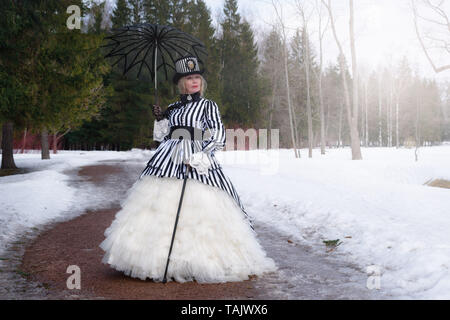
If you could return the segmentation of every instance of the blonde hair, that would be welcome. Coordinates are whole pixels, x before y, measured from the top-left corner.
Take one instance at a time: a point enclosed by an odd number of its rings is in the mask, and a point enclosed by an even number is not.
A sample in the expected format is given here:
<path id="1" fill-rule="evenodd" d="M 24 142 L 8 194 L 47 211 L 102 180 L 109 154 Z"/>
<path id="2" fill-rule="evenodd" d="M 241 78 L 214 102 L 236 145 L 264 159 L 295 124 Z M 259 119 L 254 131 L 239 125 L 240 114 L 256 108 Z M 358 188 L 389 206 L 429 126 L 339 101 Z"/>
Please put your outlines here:
<path id="1" fill-rule="evenodd" d="M 185 94 L 186 92 L 185 82 L 186 76 L 185 76 L 181 78 L 180 78 L 177 84 L 178 88 L 180 94 Z M 200 78 L 201 78 L 200 95 L 201 96 L 203 97 L 207 87 L 207 83 L 203 76 L 199 74 Z"/>

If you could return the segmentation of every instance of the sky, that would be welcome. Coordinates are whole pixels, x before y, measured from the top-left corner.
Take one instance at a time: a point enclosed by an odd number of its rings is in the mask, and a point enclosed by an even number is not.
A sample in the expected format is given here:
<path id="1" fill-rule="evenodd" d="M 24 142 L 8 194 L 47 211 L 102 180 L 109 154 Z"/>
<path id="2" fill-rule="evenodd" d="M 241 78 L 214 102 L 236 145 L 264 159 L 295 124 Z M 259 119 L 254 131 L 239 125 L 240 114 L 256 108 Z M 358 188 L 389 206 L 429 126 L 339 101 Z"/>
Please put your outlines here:
<path id="1" fill-rule="evenodd" d="M 410 7 L 410 0 L 355 0 L 354 4 L 355 20 L 355 38 L 356 54 L 360 65 L 364 65 L 367 71 L 377 69 L 381 66 L 395 65 L 405 55 L 408 59 L 412 69 L 429 78 L 434 78 L 440 81 L 450 81 L 450 70 L 436 75 L 425 57 L 415 34 L 412 11 Z M 271 0 L 238 0 L 238 12 L 250 22 L 257 38 L 261 37 L 263 33 L 271 28 L 271 24 L 276 23 L 276 18 Z M 349 26 L 349 0 L 333 0 L 332 4 L 338 36 L 345 51 L 349 62 L 351 58 L 349 38 L 348 34 Z M 300 18 L 294 0 L 279 0 L 278 8 L 282 7 L 283 16 L 286 23 L 288 35 L 292 35 L 296 28 L 301 26 Z M 338 49 L 329 27 L 323 39 L 324 57 L 324 65 L 337 62 Z M 309 27 L 312 33 L 311 38 L 318 49 L 318 26 L 317 13 L 312 10 L 314 1 L 302 1 L 310 4 L 305 7 L 307 14 L 312 12 Z M 215 24 L 217 24 L 218 16 L 222 13 L 224 0 L 204 0 L 210 9 Z M 430 53 L 439 64 L 450 64 L 450 55 L 437 51 Z M 420 13 L 428 17 L 432 17 L 423 7 L 419 7 Z M 423 32 L 430 30 L 430 23 L 421 24 Z M 447 1 L 445 10 L 450 14 L 450 1 Z M 433 32 L 440 32 L 443 30 L 434 28 Z M 324 22 L 326 22 L 325 10 L 324 13 Z"/>

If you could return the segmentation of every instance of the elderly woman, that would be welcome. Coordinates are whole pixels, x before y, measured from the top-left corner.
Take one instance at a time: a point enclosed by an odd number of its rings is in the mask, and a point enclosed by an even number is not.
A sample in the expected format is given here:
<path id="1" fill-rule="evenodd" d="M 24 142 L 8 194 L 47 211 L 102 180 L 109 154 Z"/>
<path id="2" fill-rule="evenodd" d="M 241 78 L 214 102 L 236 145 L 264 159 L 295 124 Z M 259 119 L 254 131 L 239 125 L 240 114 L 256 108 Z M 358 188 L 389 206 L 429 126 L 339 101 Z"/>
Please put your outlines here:
<path id="1" fill-rule="evenodd" d="M 273 260 L 267 256 L 257 240 L 252 221 L 247 214 L 231 181 L 224 173 L 214 154 L 225 146 L 226 138 L 218 107 L 215 102 L 203 97 L 206 83 L 195 57 L 185 57 L 176 61 L 176 74 L 173 80 L 180 90 L 180 101 L 171 104 L 163 113 L 158 105 L 152 108 L 156 118 L 154 128 L 154 139 L 161 142 L 138 179 L 130 189 L 121 204 L 122 208 L 116 215 L 115 219 L 105 233 L 106 238 L 99 246 L 106 252 L 102 261 L 132 277 L 159 282 L 163 279 L 182 187 L 181 179 L 188 175 L 167 274 L 168 282 L 172 279 L 179 282 L 193 281 L 209 283 L 247 280 L 250 275 L 260 275 L 277 269 Z M 204 140 L 204 133 L 208 130 L 212 135 Z"/>

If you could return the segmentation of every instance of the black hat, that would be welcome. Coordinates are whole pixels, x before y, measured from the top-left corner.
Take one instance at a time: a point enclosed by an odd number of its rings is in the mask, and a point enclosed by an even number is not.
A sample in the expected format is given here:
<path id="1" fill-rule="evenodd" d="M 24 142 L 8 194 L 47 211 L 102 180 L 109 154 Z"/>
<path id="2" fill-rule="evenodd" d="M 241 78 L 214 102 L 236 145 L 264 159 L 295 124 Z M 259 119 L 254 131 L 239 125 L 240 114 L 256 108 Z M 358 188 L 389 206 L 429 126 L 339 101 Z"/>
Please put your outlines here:
<path id="1" fill-rule="evenodd" d="M 175 65 L 176 73 L 173 78 L 173 83 L 176 84 L 178 83 L 179 79 L 185 76 L 193 74 L 203 74 L 204 70 L 200 70 L 199 64 L 197 58 L 193 56 L 188 56 L 178 59 L 175 63 Z"/>

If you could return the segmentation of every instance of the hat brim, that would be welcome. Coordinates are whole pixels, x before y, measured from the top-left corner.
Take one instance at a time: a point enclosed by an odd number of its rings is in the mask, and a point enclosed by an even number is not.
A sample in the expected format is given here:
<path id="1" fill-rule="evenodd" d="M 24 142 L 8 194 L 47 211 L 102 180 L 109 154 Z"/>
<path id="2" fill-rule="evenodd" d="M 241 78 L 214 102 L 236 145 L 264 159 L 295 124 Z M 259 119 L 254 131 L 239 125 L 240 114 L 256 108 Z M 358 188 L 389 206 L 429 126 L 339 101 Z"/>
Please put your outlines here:
<path id="1" fill-rule="evenodd" d="M 202 71 L 194 71 L 186 73 L 176 73 L 173 78 L 173 83 L 176 85 L 181 78 L 185 76 L 196 74 L 203 74 L 204 72 L 204 70 L 200 70 Z"/>

